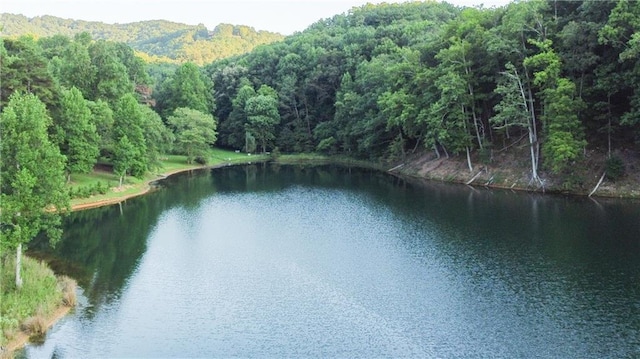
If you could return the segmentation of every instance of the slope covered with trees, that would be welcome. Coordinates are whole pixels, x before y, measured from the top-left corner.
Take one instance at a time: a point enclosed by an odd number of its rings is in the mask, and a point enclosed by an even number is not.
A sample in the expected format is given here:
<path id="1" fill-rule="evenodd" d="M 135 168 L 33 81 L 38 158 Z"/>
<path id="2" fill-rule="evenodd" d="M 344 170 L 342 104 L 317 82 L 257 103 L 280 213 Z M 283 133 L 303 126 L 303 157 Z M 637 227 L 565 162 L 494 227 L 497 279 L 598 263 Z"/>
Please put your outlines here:
<path id="1" fill-rule="evenodd" d="M 542 188 L 549 177 L 559 178 L 567 189 L 582 186 L 583 179 L 576 175 L 576 169 L 586 166 L 588 152 L 595 151 L 605 154 L 601 168 L 607 167 L 610 180 L 624 173 L 624 154 L 637 155 L 640 132 L 640 67 L 639 63 L 640 2 L 624 0 L 610 1 L 574 1 L 530 0 L 510 4 L 501 8 L 458 8 L 446 3 L 422 2 L 395 4 L 367 5 L 319 22 L 279 43 L 260 47 L 246 55 L 214 62 L 205 69 L 213 80 L 219 126 L 218 144 L 232 148 L 243 148 L 246 138 L 256 135 L 250 128 L 249 101 L 263 84 L 276 91 L 280 121 L 275 126 L 265 148 L 287 152 L 316 151 L 329 154 L 346 154 L 360 158 L 401 160 L 418 151 L 432 151 L 436 157 L 455 155 L 465 158 L 470 172 L 490 162 L 500 153 L 512 153 L 518 163 L 527 163 L 531 183 Z"/>
<path id="2" fill-rule="evenodd" d="M 4 13 L 0 14 L 3 36 L 14 37 L 24 35 L 32 35 L 37 38 L 59 35 L 70 37 L 86 32 L 94 39 L 125 43 L 140 53 L 140 56 L 148 62 L 169 62 L 176 63 L 191 62 L 201 65 L 220 59 L 249 52 L 257 46 L 282 40 L 285 36 L 265 31 L 257 31 L 249 26 L 221 24 L 210 30 L 203 25 L 189 25 L 160 20 L 146 21 L 124 24 L 112 24 L 66 19 L 50 16 L 28 18 L 22 15 Z"/>
<path id="3" fill-rule="evenodd" d="M 160 156 L 171 152 L 187 155 L 189 161 L 200 161 L 211 144 L 248 151 L 311 152 L 342 155 L 375 161 L 404 162 L 411 154 L 430 152 L 436 157 L 462 157 L 471 173 L 494 162 L 500 154 L 511 153 L 518 166 L 525 163 L 529 183 L 542 188 L 550 178 L 559 179 L 565 189 L 580 190 L 584 180 L 579 168 L 592 168 L 588 154 L 595 151 L 605 154 L 600 165 L 611 181 L 624 176 L 627 156 L 637 156 L 640 137 L 640 69 L 639 54 L 640 3 L 623 0 L 610 2 L 529 0 L 494 9 L 458 8 L 446 3 L 425 2 L 367 5 L 313 24 L 305 31 L 274 44 L 261 46 L 248 54 L 220 60 L 201 68 L 190 61 L 151 78 L 145 62 L 125 43 L 94 39 L 87 33 L 68 36 L 2 38 L 0 44 L 0 105 L 3 135 L 14 133 L 16 124 L 31 120 L 39 133 L 16 134 L 16 144 L 22 136 L 33 135 L 56 160 L 56 171 L 71 182 L 75 173 L 89 172 L 98 161 L 110 165 L 123 182 L 127 175 L 141 176 L 158 165 Z M 3 182 L 3 204 L 27 194 L 16 186 L 30 186 L 34 180 L 17 173 L 15 182 Z M 13 166 L 30 153 L 16 153 L 14 147 L 3 147 L 2 166 Z M 9 240 L 3 235 L 3 247 L 11 247 L 27 240 Z M 15 226 L 14 219 L 3 215 L 3 228 Z M 18 216 L 26 216 L 27 210 L 17 209 Z M 62 205 L 34 201 L 35 205 Z"/>

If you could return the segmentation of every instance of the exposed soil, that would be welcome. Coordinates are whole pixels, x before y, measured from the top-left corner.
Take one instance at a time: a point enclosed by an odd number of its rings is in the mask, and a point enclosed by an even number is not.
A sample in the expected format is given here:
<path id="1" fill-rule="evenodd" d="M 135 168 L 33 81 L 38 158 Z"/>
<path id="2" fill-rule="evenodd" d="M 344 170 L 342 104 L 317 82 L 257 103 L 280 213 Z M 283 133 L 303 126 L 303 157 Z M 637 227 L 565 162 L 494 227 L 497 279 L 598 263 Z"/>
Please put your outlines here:
<path id="1" fill-rule="evenodd" d="M 448 182 L 465 183 L 475 186 L 480 186 L 542 192 L 552 192 L 582 195 L 588 195 L 596 186 L 606 168 L 606 153 L 595 150 L 587 150 L 583 158 L 572 165 L 570 171 L 560 176 L 543 170 L 539 170 L 539 177 L 543 180 L 543 185 L 531 180 L 531 167 L 529 154 L 526 148 L 513 148 L 506 151 L 492 151 L 491 158 L 484 163 L 476 155 L 472 157 L 473 171 L 469 171 L 465 155 L 437 158 L 433 151 L 416 154 L 408 158 L 404 165 L 396 172 L 413 177 Z M 640 152 L 629 150 L 624 150 L 614 153 L 625 163 L 625 175 L 614 182 L 605 178 L 593 196 L 640 198 Z"/>

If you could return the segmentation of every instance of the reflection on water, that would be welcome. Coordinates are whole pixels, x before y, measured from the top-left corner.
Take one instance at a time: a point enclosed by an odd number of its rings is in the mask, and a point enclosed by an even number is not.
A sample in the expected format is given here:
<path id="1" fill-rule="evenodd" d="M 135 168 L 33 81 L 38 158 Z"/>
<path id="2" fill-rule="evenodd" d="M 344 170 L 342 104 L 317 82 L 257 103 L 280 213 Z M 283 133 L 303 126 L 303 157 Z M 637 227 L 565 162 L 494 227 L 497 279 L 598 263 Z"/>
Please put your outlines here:
<path id="1" fill-rule="evenodd" d="M 164 180 L 159 191 L 118 206 L 75 213 L 68 219 L 63 240 L 52 252 L 44 242 L 33 247 L 31 253 L 49 259 L 56 270 L 77 278 L 82 289 L 79 309 L 55 326 L 43 344 L 28 346 L 18 357 L 419 357 L 498 357 L 619 358 L 640 356 L 640 206 L 637 202 L 558 197 L 473 189 L 463 186 L 418 183 L 377 172 L 332 166 L 283 166 L 262 164 L 187 173 Z"/>

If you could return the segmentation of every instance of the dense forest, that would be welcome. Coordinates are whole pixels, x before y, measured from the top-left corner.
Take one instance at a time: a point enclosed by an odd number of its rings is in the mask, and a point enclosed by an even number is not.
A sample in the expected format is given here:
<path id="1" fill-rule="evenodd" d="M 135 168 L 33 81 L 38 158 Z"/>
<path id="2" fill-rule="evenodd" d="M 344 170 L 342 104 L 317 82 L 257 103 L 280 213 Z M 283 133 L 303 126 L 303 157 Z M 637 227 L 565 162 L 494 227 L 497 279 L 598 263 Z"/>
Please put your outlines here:
<path id="1" fill-rule="evenodd" d="M 314 152 L 401 164 L 414 153 L 432 153 L 434 157 L 464 158 L 470 171 L 493 161 L 495 153 L 512 153 L 536 186 L 544 187 L 546 178 L 561 178 L 568 189 L 581 183 L 574 171 L 584 165 L 587 152 L 602 152 L 602 166 L 611 180 L 624 176 L 627 154 L 637 155 L 640 136 L 640 62 L 636 61 L 640 50 L 640 1 L 576 1 L 532 0 L 513 3 L 501 8 L 460 8 L 446 3 L 426 2 L 368 5 L 317 22 L 309 28 L 282 41 L 258 47 L 248 54 L 223 59 L 201 66 L 189 61 L 163 71 L 150 71 L 149 64 L 124 42 L 99 39 L 86 32 L 73 35 L 3 37 L 0 48 L 0 106 L 2 110 L 3 144 L 9 144 L 10 124 L 23 124 L 36 115 L 47 138 L 64 156 L 63 167 L 69 181 L 73 173 L 90 172 L 97 162 L 109 164 L 122 180 L 127 175 L 139 176 L 158 165 L 162 153 L 186 154 L 188 161 L 204 161 L 207 149 L 212 145 L 250 152 Z M 3 146 L 3 195 L 10 194 L 11 148 Z M 216 31 L 233 35 L 238 28 L 221 26 Z M 143 41 L 133 30 L 124 41 Z"/>
<path id="2" fill-rule="evenodd" d="M 247 130 L 252 124 L 247 101 L 259 96 L 255 91 L 266 84 L 277 92 L 279 120 L 268 138 L 271 147 L 286 152 L 315 151 L 332 154 L 341 153 L 368 159 L 399 159 L 418 149 L 432 149 L 437 156 L 456 154 L 467 156 L 470 170 L 474 161 L 485 162 L 492 160 L 492 152 L 514 146 L 527 148 L 520 161 L 528 161 L 532 179 L 542 185 L 541 171 L 567 177 L 589 148 L 608 153 L 610 178 L 622 174 L 620 159 L 613 155 L 619 149 L 636 149 L 640 136 L 640 36 L 640 1 L 554 1 L 533 0 L 513 3 L 499 9 L 459 8 L 445 3 L 423 2 L 396 4 L 368 5 L 316 23 L 303 32 L 289 37 L 283 42 L 261 47 L 244 56 L 218 61 L 204 68 L 209 78 L 213 79 L 220 133 L 218 144 L 241 149 L 254 132 Z"/>
<path id="3" fill-rule="evenodd" d="M 265 31 L 257 31 L 249 26 L 220 24 L 210 31 L 203 25 L 188 25 L 162 20 L 146 21 L 123 24 L 112 24 L 66 19 L 50 16 L 28 18 L 22 15 L 3 13 L 0 17 L 0 22 L 4 36 L 13 36 L 31 35 L 37 38 L 59 35 L 70 37 L 86 32 L 94 39 L 125 43 L 134 49 L 147 62 L 177 63 L 190 62 L 202 65 L 224 58 L 249 52 L 257 46 L 282 40 L 285 36 Z"/>

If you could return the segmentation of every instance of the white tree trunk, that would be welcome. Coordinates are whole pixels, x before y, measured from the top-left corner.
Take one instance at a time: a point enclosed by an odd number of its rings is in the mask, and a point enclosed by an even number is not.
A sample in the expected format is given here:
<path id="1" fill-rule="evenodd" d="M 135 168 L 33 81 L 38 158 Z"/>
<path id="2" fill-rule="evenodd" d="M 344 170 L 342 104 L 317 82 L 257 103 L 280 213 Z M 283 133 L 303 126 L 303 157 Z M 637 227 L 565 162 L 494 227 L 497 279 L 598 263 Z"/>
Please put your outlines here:
<path id="1" fill-rule="evenodd" d="M 473 173 L 473 168 L 470 156 L 470 150 L 468 146 L 466 148 L 467 161 L 468 163 L 468 167 L 471 173 L 472 171 Z"/>
<path id="2" fill-rule="evenodd" d="M 23 283 L 23 281 L 21 277 L 21 263 L 22 249 L 22 245 L 21 243 L 17 245 L 16 254 L 16 258 L 15 279 L 15 283 L 17 288 L 21 288 Z"/>
<path id="3" fill-rule="evenodd" d="M 516 69 L 514 69 L 514 75 L 511 77 L 516 80 L 518 85 L 523 102 L 524 108 L 526 108 L 530 114 L 527 128 L 529 137 L 532 171 L 532 180 L 536 182 L 541 182 L 537 172 L 539 157 L 539 146 L 537 138 L 537 133 L 535 113 L 534 111 L 532 94 L 529 88 L 528 97 L 523 84 Z"/>

